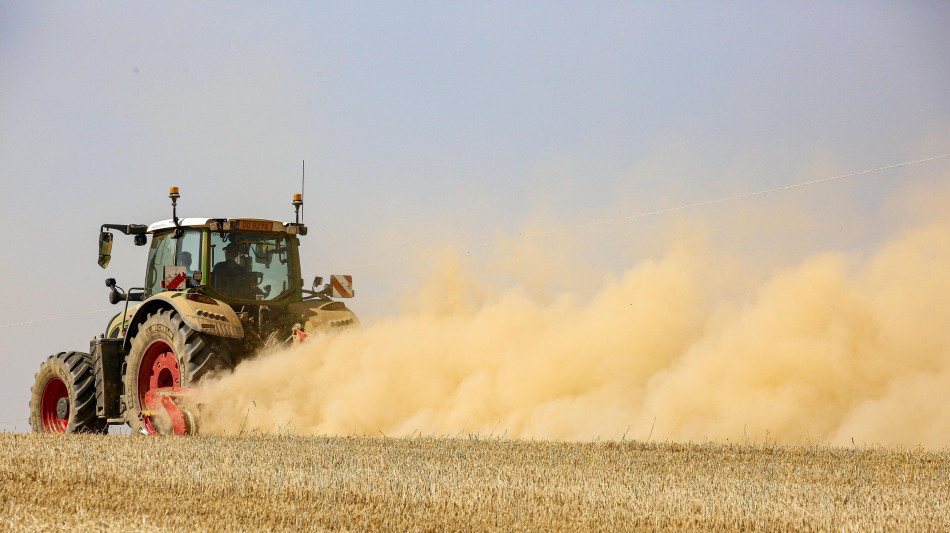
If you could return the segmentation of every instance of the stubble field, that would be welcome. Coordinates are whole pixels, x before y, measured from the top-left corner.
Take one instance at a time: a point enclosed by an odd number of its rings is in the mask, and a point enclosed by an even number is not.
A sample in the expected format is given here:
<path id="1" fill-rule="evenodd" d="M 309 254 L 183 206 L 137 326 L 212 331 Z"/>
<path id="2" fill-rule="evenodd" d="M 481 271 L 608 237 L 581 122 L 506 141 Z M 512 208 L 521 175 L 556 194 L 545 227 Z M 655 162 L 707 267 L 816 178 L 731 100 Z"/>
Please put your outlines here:
<path id="1" fill-rule="evenodd" d="M 430 438 L 243 436 L 164 437 L 0 434 L 0 530 L 23 531 L 301 531 L 305 530 L 404 531 L 492 530 L 497 531 L 633 530 L 646 531 L 950 531 L 950 451 L 731 444 L 681 444 L 630 442 L 572 443 L 476 438 Z"/>

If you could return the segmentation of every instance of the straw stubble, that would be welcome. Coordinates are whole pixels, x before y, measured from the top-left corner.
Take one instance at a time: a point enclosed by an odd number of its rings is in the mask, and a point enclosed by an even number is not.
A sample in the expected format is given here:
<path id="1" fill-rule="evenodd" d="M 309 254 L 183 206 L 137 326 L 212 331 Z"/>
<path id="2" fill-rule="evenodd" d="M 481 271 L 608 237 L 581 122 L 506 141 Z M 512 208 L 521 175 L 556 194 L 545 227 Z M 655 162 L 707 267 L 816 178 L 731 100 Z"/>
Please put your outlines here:
<path id="1" fill-rule="evenodd" d="M 573 443 L 475 438 L 306 437 L 286 435 L 149 438 L 120 436 L 53 436 L 1 434 L 0 443 L 6 452 L 0 467 L 0 529 L 15 531 L 83 531 L 113 529 L 127 531 L 266 531 L 337 530 L 370 531 L 478 530 L 805 531 L 945 531 L 950 529 L 950 452 L 877 448 L 837 448 L 820 445 L 679 444 L 632 442 Z"/>

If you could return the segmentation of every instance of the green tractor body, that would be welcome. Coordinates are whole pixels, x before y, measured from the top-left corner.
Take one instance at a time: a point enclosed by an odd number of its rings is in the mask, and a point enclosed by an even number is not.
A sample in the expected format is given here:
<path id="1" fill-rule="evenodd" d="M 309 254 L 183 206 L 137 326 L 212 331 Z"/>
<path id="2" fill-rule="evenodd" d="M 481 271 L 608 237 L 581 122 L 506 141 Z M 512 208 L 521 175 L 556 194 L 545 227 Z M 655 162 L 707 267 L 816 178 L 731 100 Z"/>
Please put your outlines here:
<path id="1" fill-rule="evenodd" d="M 36 432 L 105 432 L 110 424 L 128 424 L 136 433 L 196 433 L 200 414 L 192 400 L 192 387 L 211 374 L 231 369 L 264 348 L 303 342 L 309 337 L 359 326 L 358 318 L 337 298 L 353 297 L 351 277 L 334 275 L 325 286 L 318 276 L 308 290 L 304 288 L 298 250 L 299 237 L 308 233 L 304 224 L 255 219 L 175 218 L 145 225 L 104 224 L 100 235 L 99 264 L 105 268 L 110 261 L 114 230 L 132 236 L 138 246 L 150 243 L 144 285 L 123 291 L 112 278 L 106 280 L 110 301 L 123 307 L 91 342 L 89 353 L 65 352 L 50 357 L 38 372 L 31 396 L 31 425 Z M 172 188 L 173 207 L 177 202 L 177 188 Z M 295 195 L 294 204 L 299 210 L 302 200 Z"/>

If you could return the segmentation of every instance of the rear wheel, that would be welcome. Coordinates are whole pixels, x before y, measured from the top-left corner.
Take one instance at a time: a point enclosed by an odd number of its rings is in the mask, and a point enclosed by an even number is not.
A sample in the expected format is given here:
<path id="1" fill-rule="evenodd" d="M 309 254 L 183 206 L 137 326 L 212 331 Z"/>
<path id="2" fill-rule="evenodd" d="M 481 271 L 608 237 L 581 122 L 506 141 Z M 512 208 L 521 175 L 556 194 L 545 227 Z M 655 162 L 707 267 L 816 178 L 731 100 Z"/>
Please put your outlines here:
<path id="1" fill-rule="evenodd" d="M 106 433 L 108 429 L 107 422 L 96 417 L 95 379 L 89 356 L 80 352 L 62 352 L 48 358 L 41 366 L 35 377 L 35 381 L 31 392 L 30 411 L 30 421 L 33 431 L 39 433 Z"/>
<path id="2" fill-rule="evenodd" d="M 151 390 L 165 388 L 192 387 L 202 378 L 216 371 L 233 368 L 234 364 L 229 343 L 224 339 L 200 333 L 190 328 L 174 310 L 159 310 L 150 314 L 140 326 L 132 341 L 123 378 L 125 418 L 133 431 L 154 434 L 159 432 L 148 417 L 143 417 L 142 412 L 145 408 L 145 396 Z"/>

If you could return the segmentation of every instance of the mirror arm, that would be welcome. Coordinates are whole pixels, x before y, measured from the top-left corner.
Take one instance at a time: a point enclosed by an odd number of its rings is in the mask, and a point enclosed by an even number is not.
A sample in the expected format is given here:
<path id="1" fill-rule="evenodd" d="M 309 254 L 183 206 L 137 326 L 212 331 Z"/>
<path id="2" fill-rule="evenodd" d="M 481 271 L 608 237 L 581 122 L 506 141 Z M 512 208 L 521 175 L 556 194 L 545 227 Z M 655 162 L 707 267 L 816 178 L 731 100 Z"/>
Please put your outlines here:
<path id="1" fill-rule="evenodd" d="M 145 293 L 144 289 L 140 288 L 131 288 L 127 294 L 128 298 L 128 301 L 137 302 L 144 301 L 145 297 Z M 140 292 L 133 293 L 132 290 L 137 290 Z"/>
<path id="2" fill-rule="evenodd" d="M 117 286 L 113 278 L 109 278 L 106 283 L 112 290 L 110 291 L 109 298 L 110 303 L 114 305 L 121 302 L 125 301 L 127 306 L 128 302 L 137 302 L 144 301 L 145 292 L 144 288 L 132 287 L 127 294 L 122 288 Z M 131 291 L 140 291 L 135 293 Z"/>
<path id="3" fill-rule="evenodd" d="M 116 230 L 126 235 L 146 235 L 148 226 L 140 224 L 103 224 L 100 231 L 103 232 L 106 228 Z"/>
<path id="4" fill-rule="evenodd" d="M 329 300 L 329 287 L 325 286 L 322 290 L 318 291 L 311 290 L 305 289 L 301 289 L 301 291 L 306 298 L 311 299 Z"/>
<path id="5" fill-rule="evenodd" d="M 127 296 L 125 292 L 121 288 L 117 286 L 113 286 L 109 294 L 109 300 L 110 304 L 114 305 L 123 301 L 127 300 Z"/>

